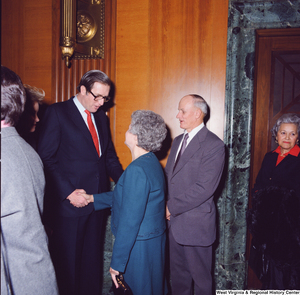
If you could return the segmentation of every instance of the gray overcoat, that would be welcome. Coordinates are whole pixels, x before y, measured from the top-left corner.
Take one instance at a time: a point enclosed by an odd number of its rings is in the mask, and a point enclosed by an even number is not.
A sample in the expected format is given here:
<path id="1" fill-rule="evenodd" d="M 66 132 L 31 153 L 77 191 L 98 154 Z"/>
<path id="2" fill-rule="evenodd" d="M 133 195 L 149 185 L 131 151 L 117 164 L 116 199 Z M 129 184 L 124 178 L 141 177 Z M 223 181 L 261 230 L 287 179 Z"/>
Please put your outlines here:
<path id="1" fill-rule="evenodd" d="M 39 157 L 32 147 L 21 138 L 14 127 L 6 127 L 1 129 L 1 228 L 2 232 L 1 247 L 1 295 L 7 294 L 7 288 L 5 272 L 3 262 L 3 253 L 9 272 L 14 295 L 22 295 L 54 295 L 58 294 L 54 268 L 48 250 L 47 237 L 41 220 L 41 216 L 43 209 L 43 204 L 45 181 L 42 163 Z"/>

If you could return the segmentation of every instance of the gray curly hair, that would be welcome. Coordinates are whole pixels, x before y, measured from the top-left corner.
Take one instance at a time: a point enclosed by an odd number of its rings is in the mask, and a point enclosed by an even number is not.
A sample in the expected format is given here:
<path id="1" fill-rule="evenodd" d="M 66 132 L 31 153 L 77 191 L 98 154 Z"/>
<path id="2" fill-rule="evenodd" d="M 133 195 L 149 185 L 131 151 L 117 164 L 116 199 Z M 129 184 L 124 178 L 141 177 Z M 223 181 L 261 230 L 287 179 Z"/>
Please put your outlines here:
<path id="1" fill-rule="evenodd" d="M 154 152 L 159 151 L 165 138 L 166 138 L 167 132 L 166 124 L 161 116 L 149 110 L 138 110 L 132 113 L 131 118 L 130 133 L 137 135 L 138 144 L 136 145 L 148 151 Z"/>
<path id="2" fill-rule="evenodd" d="M 281 124 L 287 123 L 288 124 L 295 124 L 297 127 L 298 138 L 300 138 L 300 116 L 295 113 L 289 113 L 282 115 L 276 122 L 271 131 L 272 136 L 275 138 L 276 138 L 278 131 L 280 128 Z"/>

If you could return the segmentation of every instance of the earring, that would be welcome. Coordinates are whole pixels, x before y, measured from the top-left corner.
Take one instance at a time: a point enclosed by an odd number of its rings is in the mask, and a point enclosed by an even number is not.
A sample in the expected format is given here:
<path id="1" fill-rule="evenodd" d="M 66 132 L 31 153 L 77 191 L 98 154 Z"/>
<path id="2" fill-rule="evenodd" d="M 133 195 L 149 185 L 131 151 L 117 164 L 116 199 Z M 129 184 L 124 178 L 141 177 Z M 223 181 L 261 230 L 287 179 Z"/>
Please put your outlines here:
<path id="1" fill-rule="evenodd" d="M 275 142 L 277 145 L 278 143 L 278 141 L 276 137 Z"/>

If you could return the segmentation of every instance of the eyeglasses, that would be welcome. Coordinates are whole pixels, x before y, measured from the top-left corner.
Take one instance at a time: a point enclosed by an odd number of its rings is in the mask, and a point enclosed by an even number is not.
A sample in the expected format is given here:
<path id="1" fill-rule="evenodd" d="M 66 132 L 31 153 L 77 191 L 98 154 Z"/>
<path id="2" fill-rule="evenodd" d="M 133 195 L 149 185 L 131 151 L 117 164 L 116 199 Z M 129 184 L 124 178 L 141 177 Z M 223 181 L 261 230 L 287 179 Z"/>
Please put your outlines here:
<path id="1" fill-rule="evenodd" d="M 110 99 L 110 97 L 108 96 L 96 95 L 98 96 L 94 95 L 91 91 L 89 91 L 92 95 L 94 97 L 94 101 L 98 101 L 103 99 L 105 101 L 103 102 L 108 102 Z"/>

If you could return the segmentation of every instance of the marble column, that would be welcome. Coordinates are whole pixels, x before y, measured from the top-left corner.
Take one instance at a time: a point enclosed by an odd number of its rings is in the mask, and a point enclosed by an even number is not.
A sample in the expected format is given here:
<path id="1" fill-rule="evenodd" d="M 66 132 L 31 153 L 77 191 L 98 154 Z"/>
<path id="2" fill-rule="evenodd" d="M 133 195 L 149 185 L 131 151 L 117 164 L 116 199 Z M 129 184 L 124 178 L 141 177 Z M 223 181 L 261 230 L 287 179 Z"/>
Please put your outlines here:
<path id="1" fill-rule="evenodd" d="M 300 4 L 299 0 L 265 1 L 245 1 L 229 1 L 228 26 L 227 54 L 226 89 L 226 104 L 225 108 L 226 116 L 224 138 L 227 148 L 227 166 L 225 170 L 224 187 L 217 201 L 219 216 L 219 229 L 215 255 L 215 284 L 217 290 L 232 289 L 247 289 L 247 262 L 245 257 L 247 228 L 246 223 L 246 211 L 248 207 L 250 170 L 251 160 L 251 144 L 252 112 L 255 54 L 255 30 L 260 29 L 300 27 Z"/>

